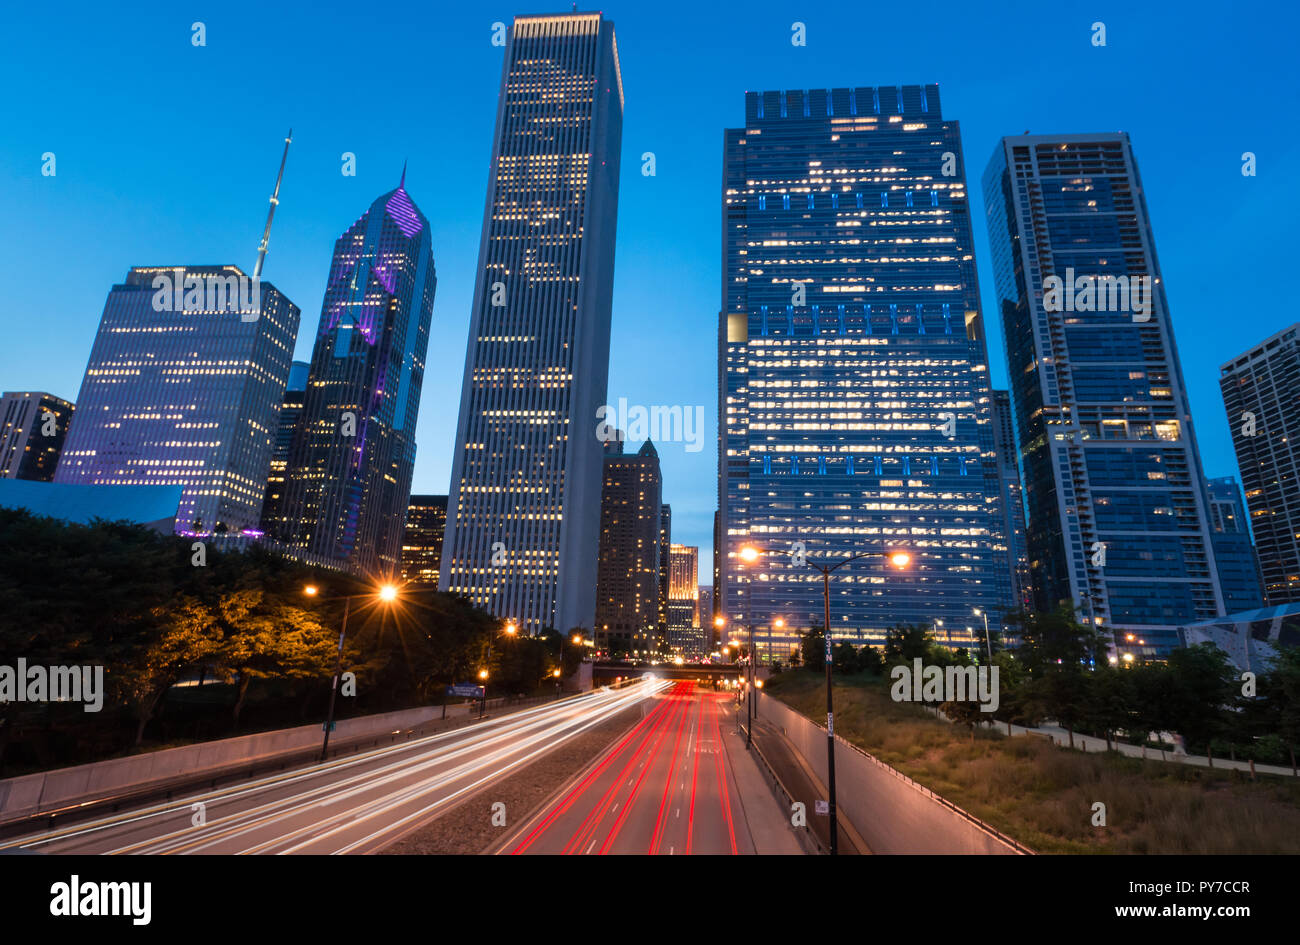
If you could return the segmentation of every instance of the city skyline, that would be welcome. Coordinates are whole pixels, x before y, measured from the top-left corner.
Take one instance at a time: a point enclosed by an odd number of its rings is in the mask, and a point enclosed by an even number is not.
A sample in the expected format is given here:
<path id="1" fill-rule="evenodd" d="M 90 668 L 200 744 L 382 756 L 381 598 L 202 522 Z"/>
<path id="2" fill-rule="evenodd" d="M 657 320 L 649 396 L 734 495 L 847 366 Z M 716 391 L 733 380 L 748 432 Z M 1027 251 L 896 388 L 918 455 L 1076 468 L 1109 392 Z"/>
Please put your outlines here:
<path id="1" fill-rule="evenodd" d="M 1049 133 L 1127 128 L 1140 155 L 1208 477 L 1238 472 L 1216 386 L 1223 336 L 1211 314 L 1237 304 L 1250 310 L 1252 334 L 1262 338 L 1286 326 L 1284 316 L 1270 322 L 1261 282 L 1210 278 L 1196 251 L 1225 226 L 1277 233 L 1269 208 L 1284 200 L 1282 174 L 1271 174 L 1296 147 L 1296 132 L 1275 119 L 1267 100 L 1239 99 L 1229 78 L 1248 65 L 1266 77 L 1283 63 L 1278 36 L 1234 35 L 1240 24 L 1225 23 L 1220 37 L 1202 36 L 1192 10 L 1182 22 L 1135 10 L 1107 19 L 1110 45 L 1102 50 L 1089 45 L 1090 13 L 1055 10 L 1030 27 L 1009 12 L 956 10 L 923 36 L 910 36 L 901 13 L 885 11 L 872 31 L 894 36 L 867 70 L 849 55 L 852 35 L 838 35 L 844 17 L 830 8 L 799 13 L 808 27 L 808 47 L 792 47 L 787 10 L 762 3 L 743 16 L 694 11 L 695 28 L 683 31 L 628 4 L 604 10 L 620 27 L 620 49 L 636 106 L 628 111 L 609 389 L 610 401 L 713 403 L 712 364 L 702 352 L 683 355 L 666 376 L 639 356 L 648 344 L 669 351 L 688 326 L 716 309 L 716 138 L 743 89 L 938 78 L 948 110 L 961 116 L 968 160 L 978 163 L 1000 136 L 1028 128 Z M 351 90 L 313 91 L 314 69 L 242 73 L 228 66 L 261 56 L 274 33 L 289 31 L 327 52 L 350 45 L 322 24 L 267 11 L 268 40 L 240 34 L 238 51 L 229 47 L 237 16 L 210 21 L 207 48 L 192 48 L 185 25 L 145 16 L 126 25 L 87 6 L 79 14 L 91 29 L 61 38 L 83 62 L 94 63 L 119 30 L 157 51 L 147 68 L 174 75 L 176 88 L 158 91 L 164 103 L 219 82 L 265 95 L 262 108 L 211 154 L 195 152 L 180 163 L 145 143 L 120 139 L 107 151 L 95 96 L 122 94 L 146 67 L 117 62 L 101 93 L 57 74 L 16 108 L 0 152 L 0 204 L 12 220 L 39 214 L 51 223 L 19 250 L 17 228 L 1 237 L 8 265 L 25 260 L 14 304 L 45 316 L 16 331 L 0 361 L 5 390 L 42 390 L 73 400 L 107 286 L 137 260 L 231 258 L 251 270 L 269 175 L 285 126 L 297 127 L 265 275 L 299 304 L 313 305 L 326 284 L 320 258 L 356 205 L 385 187 L 404 157 L 442 203 L 432 225 L 443 282 L 431 350 L 460 350 L 466 334 L 483 175 L 502 51 L 490 42 L 493 15 L 467 10 L 411 14 L 412 28 L 447 37 L 451 54 L 429 75 L 397 62 L 414 99 L 450 75 L 473 92 L 443 104 L 431 130 L 336 128 L 339 102 L 360 100 Z M 712 545 L 713 450 L 694 454 L 659 440 L 667 498 L 677 508 L 677 539 L 699 546 L 706 562 Z M 414 492 L 447 492 L 456 417 L 435 406 L 459 396 L 458 376 L 427 383 Z M 689 50 L 709 50 L 690 79 L 698 107 L 688 121 L 667 107 L 686 80 L 661 78 L 672 60 Z M 1221 272 L 1281 266 L 1281 240 L 1263 238 L 1218 257 Z M 1234 130 L 1211 148 L 1188 149 L 1193 117 L 1206 108 L 1232 109 Z M 996 320 L 981 196 L 972 189 L 975 241 L 986 319 Z M 1025 55 L 1007 63 L 965 43 L 971 34 L 1003 37 Z M 662 314 L 650 302 L 668 267 L 680 283 L 683 303 Z M 1176 64 L 1195 54 L 1203 59 L 1201 93 L 1175 82 Z M 764 50 L 739 72 L 724 65 L 727 49 Z M 36 11 L 16 11 L 16 18 L 38 36 L 52 28 Z M 990 350 L 993 386 L 1006 386 L 1000 344 Z M 1241 177 L 1241 152 L 1259 154 L 1260 177 Z M 55 178 L 40 176 L 40 156 L 50 150 L 59 160 Z M 656 152 L 657 177 L 639 174 L 644 151 Z M 357 177 L 340 175 L 340 155 L 356 154 Z M 450 146 L 437 131 L 449 121 L 465 129 Z M 670 193 L 682 216 L 666 221 L 659 208 Z M 1160 109 L 1123 90 L 1159 91 Z M 51 332 L 62 341 L 57 362 L 44 355 Z M 22 70 L 28 54 L 20 49 L 1 69 Z M 1206 203 L 1181 205 L 1193 181 Z M 78 245 L 77 267 L 67 271 L 66 245 Z M 1015 80 L 1026 69 L 1039 71 L 1032 88 Z M 304 360 L 311 347 L 301 332 L 295 355 Z"/>

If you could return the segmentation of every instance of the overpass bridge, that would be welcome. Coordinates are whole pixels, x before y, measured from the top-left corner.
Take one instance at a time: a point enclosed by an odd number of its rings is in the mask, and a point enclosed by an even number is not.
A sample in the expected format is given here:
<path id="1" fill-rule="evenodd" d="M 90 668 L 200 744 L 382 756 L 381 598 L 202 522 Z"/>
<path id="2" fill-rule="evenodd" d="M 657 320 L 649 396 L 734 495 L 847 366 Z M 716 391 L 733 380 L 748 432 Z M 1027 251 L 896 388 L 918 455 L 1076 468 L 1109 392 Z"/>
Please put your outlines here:
<path id="1" fill-rule="evenodd" d="M 673 680 L 695 680 L 704 685 L 722 686 L 723 681 L 740 678 L 744 670 L 741 665 L 728 663 L 684 663 L 662 662 L 658 663 L 604 660 L 592 663 L 592 682 L 596 685 L 604 685 L 622 679 L 650 674 L 662 679 Z"/>

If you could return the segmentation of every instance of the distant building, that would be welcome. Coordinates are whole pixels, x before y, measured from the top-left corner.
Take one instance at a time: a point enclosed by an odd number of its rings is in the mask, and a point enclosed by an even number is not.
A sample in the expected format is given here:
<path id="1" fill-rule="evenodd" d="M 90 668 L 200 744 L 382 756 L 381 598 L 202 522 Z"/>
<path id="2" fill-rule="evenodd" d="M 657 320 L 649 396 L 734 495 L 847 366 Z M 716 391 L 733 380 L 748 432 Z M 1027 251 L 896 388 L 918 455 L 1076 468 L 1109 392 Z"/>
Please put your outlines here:
<path id="1" fill-rule="evenodd" d="M 615 652 L 656 651 L 660 648 L 658 635 L 662 483 L 659 456 L 648 439 L 635 454 L 606 450 L 601 498 L 601 533 L 596 582 L 595 637 L 599 648 Z"/>
<path id="2" fill-rule="evenodd" d="M 1265 599 L 1270 606 L 1300 602 L 1300 322 L 1276 333 L 1220 367 L 1220 385 L 1237 459 L 1263 579 Z"/>
<path id="3" fill-rule="evenodd" d="M 1002 485 L 1002 507 L 1006 520 L 1005 533 L 1008 539 L 1009 561 L 1012 571 L 1012 590 L 1017 607 L 1027 612 L 1033 610 L 1033 594 L 1026 539 L 1026 530 L 1022 488 L 1009 391 L 994 389 L 992 393 L 993 429 Z"/>
<path id="4" fill-rule="evenodd" d="M 713 585 L 700 585 L 698 592 L 698 622 L 703 632 L 702 636 L 706 652 L 711 652 L 717 648 L 717 631 L 714 625 L 713 600 Z"/>
<path id="5" fill-rule="evenodd" d="M 44 392 L 4 392 L 0 397 L 0 478 L 52 482 L 54 477 L 74 407 L 72 403 Z"/>
<path id="6" fill-rule="evenodd" d="M 668 606 L 668 648 L 675 654 L 693 658 L 703 655 L 703 636 L 700 630 L 698 588 L 698 547 L 673 543 L 670 548 L 670 582 Z"/>
<path id="7" fill-rule="evenodd" d="M 273 445 L 268 475 L 267 488 L 262 510 L 262 530 L 267 533 L 281 517 L 287 469 L 294 437 L 296 433 L 304 406 L 309 367 L 308 362 L 294 361 L 291 366 L 287 385 L 281 407 Z"/>
<path id="8" fill-rule="evenodd" d="M 448 495 L 412 495 L 409 502 L 402 546 L 402 577 L 406 582 L 436 589 L 439 582 L 439 571 L 447 513 Z"/>
<path id="9" fill-rule="evenodd" d="M 671 569 L 671 507 L 667 503 L 661 506 L 660 521 L 660 560 L 658 620 L 659 643 L 661 647 L 667 647 L 669 619 L 669 600 Z"/>
<path id="10" fill-rule="evenodd" d="M 1208 499 L 1214 549 L 1226 613 L 1231 614 L 1263 608 L 1265 604 L 1257 555 L 1252 541 L 1246 512 L 1240 488 L 1233 476 L 1207 479 Z"/>
<path id="11" fill-rule="evenodd" d="M 58 484 L 142 486 L 179 485 L 184 489 L 175 521 L 178 533 L 200 537 L 258 537 L 274 438 L 291 363 L 301 311 L 269 282 L 256 280 L 234 266 L 135 267 L 108 294 L 55 477 Z"/>
<path id="12" fill-rule="evenodd" d="M 402 544 L 416 453 L 415 434 L 437 281 L 429 223 L 405 190 L 405 172 L 397 188 L 383 194 L 336 240 L 311 359 L 304 403 L 289 458 L 281 510 L 268 533 L 305 561 L 331 561 L 355 574 L 392 578 L 400 571 Z"/>

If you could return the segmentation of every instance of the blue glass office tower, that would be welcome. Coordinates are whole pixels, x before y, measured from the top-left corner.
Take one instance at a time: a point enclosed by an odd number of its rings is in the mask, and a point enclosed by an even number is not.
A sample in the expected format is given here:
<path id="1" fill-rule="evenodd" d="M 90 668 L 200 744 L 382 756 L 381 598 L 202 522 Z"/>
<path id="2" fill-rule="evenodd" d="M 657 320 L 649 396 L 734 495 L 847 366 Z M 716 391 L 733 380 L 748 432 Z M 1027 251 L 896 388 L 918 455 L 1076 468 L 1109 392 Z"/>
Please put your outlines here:
<path id="1" fill-rule="evenodd" d="M 597 438 L 598 412 L 606 398 L 623 105 L 623 92 L 613 23 L 594 13 L 516 17 L 506 47 L 465 366 L 440 586 L 528 629 L 591 627 L 595 613 L 603 443 Z"/>
<path id="2" fill-rule="evenodd" d="M 436 284 L 429 223 L 405 191 L 404 174 L 398 188 L 380 196 L 336 242 L 309 371 L 306 391 L 288 462 L 279 521 L 267 525 L 289 553 L 306 560 L 376 577 L 391 578 L 400 572 L 402 541 L 416 450 L 415 433 Z"/>
<path id="3" fill-rule="evenodd" d="M 1240 472 L 1263 579 L 1265 599 L 1270 607 L 1300 603 L 1300 322 L 1281 329 L 1221 366 L 1220 385 Z"/>
<path id="4" fill-rule="evenodd" d="M 260 537 L 259 523 L 278 417 L 290 369 L 300 310 L 268 282 L 257 283 L 234 265 L 220 266 L 136 267 L 109 292 L 55 476 L 55 482 L 109 485 L 178 485 L 184 487 L 175 522 L 176 532 L 195 536 Z"/>
<path id="5" fill-rule="evenodd" d="M 1218 568 L 1226 613 L 1235 614 L 1265 607 L 1259 562 L 1251 535 L 1241 490 L 1234 477 L 1220 477 L 1207 480 L 1208 499 L 1212 534 L 1212 543 Z"/>
<path id="6" fill-rule="evenodd" d="M 1204 480 L 1138 169 L 1126 133 L 1004 137 L 985 172 L 984 188 L 1027 508 L 1029 553 L 1038 607 L 1050 608 L 1065 600 L 1112 634 L 1118 651 L 1157 656 L 1178 643 L 1177 626 L 1224 613 L 1212 546 Z M 1058 294 L 1056 279 L 1070 289 Z"/>
<path id="7" fill-rule="evenodd" d="M 831 584 L 831 633 L 856 643 L 881 643 L 885 629 L 901 622 L 931 624 L 953 645 L 982 642 L 982 622 L 972 609 L 988 609 L 992 627 L 1013 602 L 992 419 L 990 389 L 958 123 L 943 118 L 937 85 L 750 92 L 745 97 L 745 127 L 724 131 L 722 264 L 724 281 L 719 329 L 719 496 L 721 541 L 718 611 L 732 630 L 755 628 L 759 658 L 787 659 L 798 633 L 823 622 L 822 579 L 814 569 L 866 551 L 875 555 L 837 570 Z M 912 554 L 910 567 L 894 570 L 882 556 L 900 549 Z M 739 555 L 748 544 L 762 556 L 750 566 Z"/>

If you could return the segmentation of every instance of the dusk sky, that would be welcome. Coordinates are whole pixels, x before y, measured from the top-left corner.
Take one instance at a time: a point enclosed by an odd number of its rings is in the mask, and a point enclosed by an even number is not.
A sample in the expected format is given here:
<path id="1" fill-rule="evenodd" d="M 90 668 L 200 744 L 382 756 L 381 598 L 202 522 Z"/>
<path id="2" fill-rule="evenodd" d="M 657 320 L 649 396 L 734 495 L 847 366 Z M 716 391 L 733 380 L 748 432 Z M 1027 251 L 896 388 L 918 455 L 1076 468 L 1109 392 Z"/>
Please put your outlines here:
<path id="1" fill-rule="evenodd" d="M 721 130 L 743 124 L 744 91 L 940 83 L 944 118 L 960 120 L 994 383 L 1007 384 L 979 180 L 999 138 L 1005 134 L 1128 131 L 1139 164 L 1207 476 L 1238 475 L 1217 382 L 1219 364 L 1300 317 L 1281 291 L 1294 273 L 1297 159 L 1295 43 L 1300 17 L 1294 4 L 1177 4 L 1174 16 L 1133 3 L 869 4 L 753 1 L 723 11 L 713 5 L 641 1 L 600 7 L 615 22 L 626 98 L 608 400 L 705 408 L 706 448 L 688 453 L 683 443 L 658 444 L 675 541 L 700 546 L 701 577 L 711 583 L 712 516 L 716 505 L 716 322 L 720 299 Z M 107 292 L 133 265 L 236 264 L 251 272 L 286 131 L 295 130 L 264 276 L 304 310 L 296 357 L 306 361 L 313 341 L 334 240 L 408 167 L 407 191 L 431 222 L 438 283 L 420 417 L 414 491 L 447 494 L 503 51 L 491 43 L 493 23 L 517 14 L 568 11 L 568 2 L 525 6 L 425 3 L 78 3 L 13 7 L 0 46 L 5 112 L 0 150 L 0 279 L 6 289 L 0 387 L 76 398 Z M 806 23 L 807 47 L 791 45 L 791 24 Z M 1257 154 L 1258 176 L 1240 173 L 1245 151 Z M 206 24 L 206 48 L 190 44 L 195 20 Z M 1090 44 L 1095 21 L 1106 24 L 1106 48 Z M 356 154 L 356 177 L 341 175 L 343 152 Z M 658 174 L 643 177 L 641 155 L 654 152 Z M 54 152 L 57 175 L 41 176 L 43 153 Z"/>

